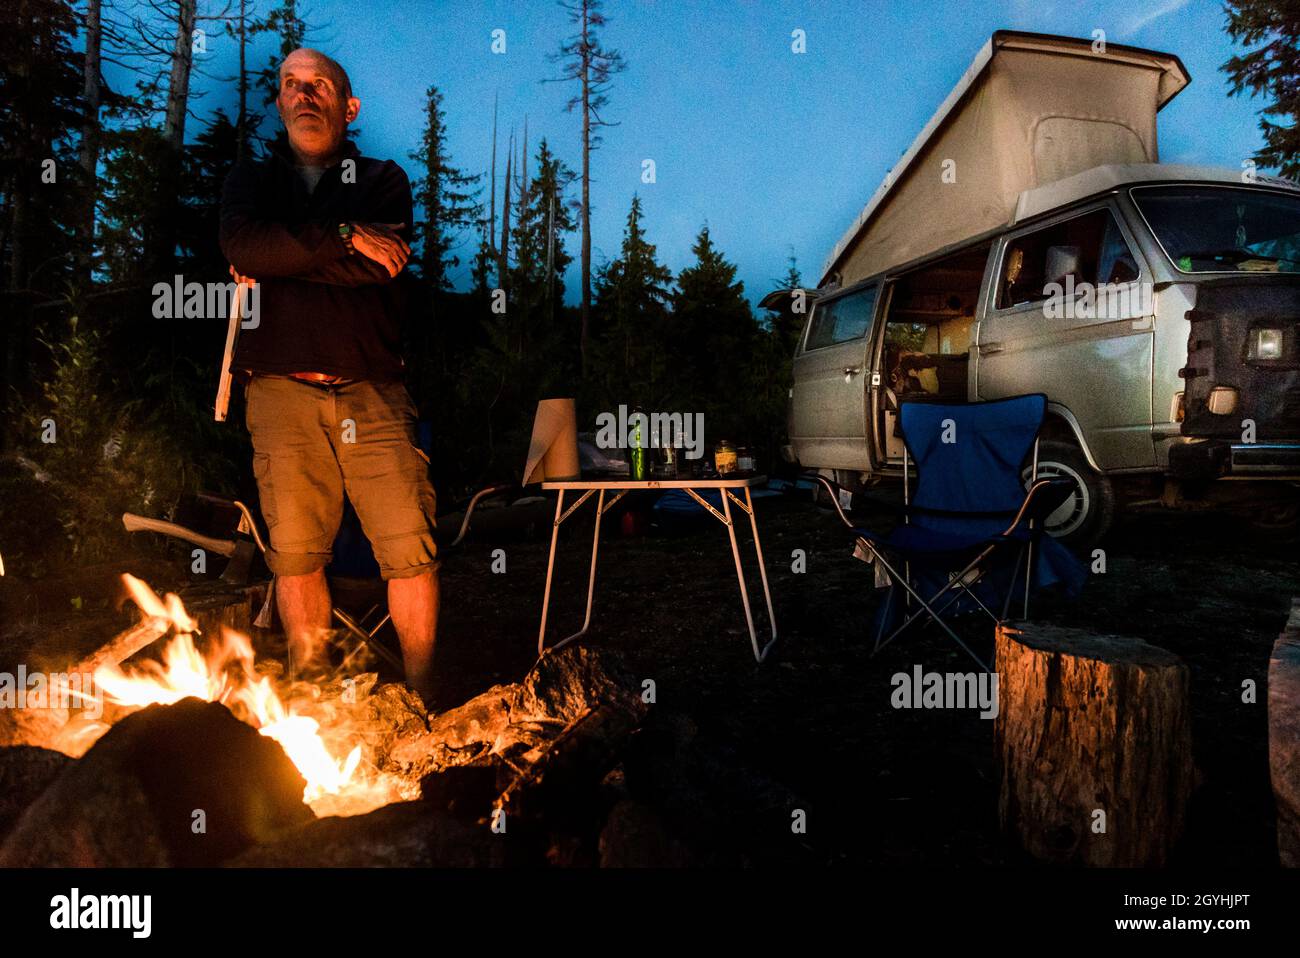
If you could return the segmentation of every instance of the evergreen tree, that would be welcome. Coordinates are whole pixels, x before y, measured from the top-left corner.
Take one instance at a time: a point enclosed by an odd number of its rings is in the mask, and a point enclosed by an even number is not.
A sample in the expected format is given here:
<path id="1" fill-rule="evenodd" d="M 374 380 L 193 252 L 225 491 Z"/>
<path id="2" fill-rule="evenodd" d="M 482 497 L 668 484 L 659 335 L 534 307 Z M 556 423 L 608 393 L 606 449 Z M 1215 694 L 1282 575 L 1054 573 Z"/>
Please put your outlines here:
<path id="1" fill-rule="evenodd" d="M 527 200 L 518 210 L 513 232 L 515 259 L 510 278 L 510 312 L 517 320 L 520 349 L 538 358 L 554 360 L 543 364 L 543 371 L 553 379 L 568 365 L 570 357 L 565 354 L 562 323 L 564 288 L 563 277 L 572 259 L 565 249 L 564 235 L 574 231 L 575 225 L 565 194 L 576 176 L 561 160 L 552 155 L 544 137 L 536 155 L 537 171 L 524 191 Z"/>
<path id="2" fill-rule="evenodd" d="M 452 288 L 447 272 L 460 264 L 460 258 L 451 254 L 461 231 L 475 223 L 482 213 L 481 205 L 475 201 L 479 191 L 474 188 L 482 174 L 466 174 L 452 165 L 446 146 L 446 134 L 441 105 L 443 96 L 433 85 L 426 92 L 426 122 L 419 149 L 410 153 L 411 158 L 420 164 L 421 173 L 415 184 L 414 200 L 423 207 L 424 217 L 416 226 L 415 231 L 421 242 L 420 264 L 422 277 L 435 297 L 440 292 Z"/>
<path id="3" fill-rule="evenodd" d="M 793 355 L 795 350 L 811 305 L 811 299 L 805 298 L 798 300 L 792 299 L 780 309 L 774 310 L 766 325 L 775 342 L 780 354 L 788 357 Z M 795 255 L 790 255 L 786 276 L 777 282 L 776 289 L 794 291 L 802 288 L 803 283 Z"/>
<path id="4" fill-rule="evenodd" d="M 181 195 L 181 215 L 178 244 L 181 254 L 181 264 L 185 273 L 222 282 L 228 281 L 226 261 L 219 247 L 220 200 L 224 183 L 236 160 L 240 138 L 238 126 L 223 110 L 218 110 L 204 128 L 186 148 Z"/>
<path id="5" fill-rule="evenodd" d="M 743 439 L 740 417 L 749 406 L 742 400 L 749 385 L 746 376 L 759 331 L 745 295 L 743 283 L 736 279 L 737 267 L 726 261 L 711 239 L 707 225 L 700 232 L 692 249 L 697 261 L 680 272 L 673 300 L 670 352 L 674 373 L 681 376 L 688 392 L 681 400 L 706 413 L 706 427 L 712 439 L 724 438 Z"/>
<path id="6" fill-rule="evenodd" d="M 667 358 L 665 352 L 665 338 L 672 277 L 670 270 L 657 261 L 656 247 L 645 239 L 640 199 L 634 194 L 619 256 L 597 271 L 595 313 L 598 326 L 598 363 L 587 371 L 595 380 L 592 397 L 600 408 L 611 409 L 620 403 L 637 404 L 656 409 L 665 401 Z"/>
<path id="7" fill-rule="evenodd" d="M 82 224 L 89 188 L 79 164 L 76 140 L 85 123 L 83 62 L 72 46 L 78 29 L 76 12 L 65 0 L 14 0 L 0 5 L 0 125 L 0 282 L 5 292 L 0 308 L 4 355 L 0 386 L 0 411 L 6 409 L 13 391 L 28 387 L 37 350 L 34 307 L 65 297 L 75 276 L 77 229 Z M 0 443 L 7 446 L 15 427 L 13 417 L 4 414 Z"/>
<path id="8" fill-rule="evenodd" d="M 1222 68 L 1230 77 L 1233 96 L 1248 90 L 1253 94 L 1273 99 L 1262 109 L 1259 124 L 1266 144 L 1254 157 L 1261 165 L 1278 169 L 1283 176 L 1300 179 L 1300 4 L 1293 0 L 1228 0 L 1225 6 L 1228 34 L 1239 45 L 1256 48 L 1228 60 Z"/>

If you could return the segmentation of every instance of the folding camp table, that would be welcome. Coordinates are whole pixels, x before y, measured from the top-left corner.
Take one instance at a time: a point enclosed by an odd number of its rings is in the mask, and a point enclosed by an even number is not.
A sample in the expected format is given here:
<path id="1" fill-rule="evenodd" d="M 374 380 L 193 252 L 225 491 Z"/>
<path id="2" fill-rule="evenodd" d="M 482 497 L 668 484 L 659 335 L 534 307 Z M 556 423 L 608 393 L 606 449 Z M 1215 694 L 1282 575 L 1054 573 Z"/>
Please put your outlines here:
<path id="1" fill-rule="evenodd" d="M 554 644 L 551 648 L 559 648 L 585 635 L 591 624 L 601 522 L 602 516 L 630 491 L 679 489 L 684 491 L 727 528 L 743 607 L 754 656 L 757 662 L 763 662 L 777 637 L 772 601 L 764 564 L 750 489 L 765 482 L 766 477 L 759 478 L 634 480 L 622 479 L 583 479 L 568 481 L 547 481 L 542 484 L 543 490 L 556 490 L 558 495 L 547 569 L 547 575 L 538 642 L 538 655 L 545 650 L 545 637 L 554 564 L 560 527 L 593 493 L 597 495 L 597 511 L 593 536 L 585 617 L 582 629 Z M 749 517 L 771 632 L 771 638 L 760 648 L 737 540 L 731 507 L 733 503 Z M 721 492 L 721 512 L 700 495 L 700 490 L 715 489 Z M 565 498 L 568 492 L 582 493 L 566 510 Z"/>

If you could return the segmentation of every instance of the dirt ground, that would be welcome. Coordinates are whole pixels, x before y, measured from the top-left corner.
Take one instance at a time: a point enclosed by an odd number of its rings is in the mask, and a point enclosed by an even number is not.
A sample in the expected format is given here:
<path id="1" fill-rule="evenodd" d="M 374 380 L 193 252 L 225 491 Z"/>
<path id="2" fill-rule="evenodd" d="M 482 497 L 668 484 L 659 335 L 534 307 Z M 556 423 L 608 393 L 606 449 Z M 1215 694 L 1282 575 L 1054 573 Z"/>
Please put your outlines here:
<path id="1" fill-rule="evenodd" d="M 1015 864 L 1018 856 L 998 838 L 991 723 L 970 712 L 891 709 L 889 677 L 918 663 L 928 670 L 969 671 L 970 659 L 935 629 L 911 634 L 872 658 L 867 626 L 875 597 L 870 568 L 851 557 L 851 542 L 836 518 L 803 498 L 779 497 L 758 500 L 760 528 L 781 638 L 765 665 L 753 662 L 725 530 L 712 520 L 680 533 L 623 536 L 618 514 L 606 517 L 590 643 L 620 651 L 636 676 L 654 680 L 658 704 L 689 714 L 709 737 L 726 744 L 754 771 L 784 784 L 806 800 L 809 826 L 805 846 L 810 864 L 961 866 Z M 1143 639 L 1181 655 L 1192 669 L 1193 745 L 1200 778 L 1177 865 L 1266 867 L 1277 863 L 1267 761 L 1266 684 L 1269 653 L 1300 583 L 1294 545 L 1263 542 L 1226 517 L 1155 514 L 1124 516 L 1104 545 L 1108 572 L 1092 576 L 1079 600 L 1044 598 L 1035 604 L 1035 618 Z M 445 555 L 438 659 L 441 705 L 456 704 L 495 683 L 517 680 L 534 662 L 548 543 L 538 535 L 514 542 L 475 538 Z M 130 619 L 129 611 L 113 612 L 116 574 L 127 568 L 163 589 L 182 585 L 180 552 L 174 561 L 133 557 L 117 567 L 87 570 L 56 580 L 0 579 L 0 659 L 9 664 L 53 646 L 90 649 Z M 550 634 L 566 635 L 581 626 L 591 530 L 575 516 L 560 544 Z M 979 627 L 976 652 L 991 654 L 991 627 Z M 1257 702 L 1242 703 L 1242 682 L 1256 682 Z M 792 572 L 792 551 L 806 551 L 806 572 Z M 504 550 L 505 572 L 492 571 L 497 549 Z M 752 596 L 759 585 L 752 559 L 747 566 Z"/>
<path id="2" fill-rule="evenodd" d="M 890 676 L 920 663 L 928 670 L 968 670 L 973 663 L 935 628 L 911 635 L 871 658 L 868 624 L 875 597 L 870 567 L 852 558 L 847 532 L 834 516 L 801 500 L 759 499 L 761 533 L 781 639 L 761 667 L 752 659 L 725 530 L 712 520 L 688 534 L 624 538 L 613 521 L 602 540 L 593 627 L 586 641 L 621 650 L 641 677 L 655 680 L 659 703 L 686 711 L 711 733 L 729 740 L 752 768 L 784 783 L 809 801 L 809 843 L 821 860 L 846 864 L 976 865 L 1017 861 L 998 838 L 991 723 L 970 712 L 892 709 Z M 1140 514 L 1124 518 L 1106 542 L 1107 573 L 1092 576 L 1079 600 L 1043 598 L 1032 611 L 1043 620 L 1143 639 L 1182 655 L 1192 671 L 1195 758 L 1201 777 L 1178 862 L 1189 865 L 1265 866 L 1277 863 L 1267 762 L 1266 687 L 1268 656 L 1300 584 L 1294 546 L 1260 542 L 1226 517 Z M 545 542 L 507 544 L 473 543 L 446 564 L 440 661 L 462 696 L 489 680 L 523 671 L 532 662 L 545 573 Z M 590 530 L 578 527 L 561 544 L 551 635 L 563 636 L 581 626 Z M 975 651 L 991 656 L 992 634 L 986 623 L 970 623 L 983 632 Z M 507 573 L 491 573 L 491 549 L 506 549 Z M 1256 680 L 1256 704 L 1240 700 L 1245 679 Z M 794 549 L 806 550 L 807 572 L 792 572 Z M 751 590 L 759 584 L 753 564 L 747 566 Z"/>

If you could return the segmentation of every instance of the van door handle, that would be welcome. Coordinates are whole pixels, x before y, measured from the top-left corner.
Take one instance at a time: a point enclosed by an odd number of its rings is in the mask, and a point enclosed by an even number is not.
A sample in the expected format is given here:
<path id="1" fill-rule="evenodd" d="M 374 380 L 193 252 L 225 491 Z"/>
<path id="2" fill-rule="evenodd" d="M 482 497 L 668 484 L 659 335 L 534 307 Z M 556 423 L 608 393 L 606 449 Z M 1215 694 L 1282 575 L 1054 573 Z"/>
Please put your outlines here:
<path id="1" fill-rule="evenodd" d="M 845 367 L 843 370 L 843 374 L 846 382 L 851 381 L 852 377 L 862 372 L 862 367 L 860 366 Z"/>
<path id="2" fill-rule="evenodd" d="M 990 342 L 979 345 L 979 351 L 981 355 L 986 355 L 996 353 L 1003 351 L 1004 347 L 1001 342 Z"/>

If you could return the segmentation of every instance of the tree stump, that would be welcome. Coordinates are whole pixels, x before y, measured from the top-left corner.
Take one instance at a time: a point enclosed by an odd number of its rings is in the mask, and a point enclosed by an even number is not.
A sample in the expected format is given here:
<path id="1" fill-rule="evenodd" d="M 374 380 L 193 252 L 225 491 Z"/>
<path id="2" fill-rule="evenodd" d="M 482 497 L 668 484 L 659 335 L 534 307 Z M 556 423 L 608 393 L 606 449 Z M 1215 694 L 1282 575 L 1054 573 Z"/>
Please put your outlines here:
<path id="1" fill-rule="evenodd" d="M 1134 867 L 1164 865 L 1182 833 L 1193 777 L 1188 669 L 1178 656 L 1140 640 L 1030 623 L 999 625 L 996 642 L 1000 710 L 994 725 L 1000 780 L 999 814 L 1002 826 L 1031 856 L 1051 863 Z"/>
<path id="2" fill-rule="evenodd" d="M 1300 597 L 1293 601 L 1288 623 L 1273 648 L 1269 666 L 1268 687 L 1269 759 L 1271 780 L 1277 811 L 1277 833 L 1279 860 L 1284 867 L 1300 867 Z"/>

